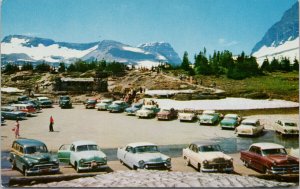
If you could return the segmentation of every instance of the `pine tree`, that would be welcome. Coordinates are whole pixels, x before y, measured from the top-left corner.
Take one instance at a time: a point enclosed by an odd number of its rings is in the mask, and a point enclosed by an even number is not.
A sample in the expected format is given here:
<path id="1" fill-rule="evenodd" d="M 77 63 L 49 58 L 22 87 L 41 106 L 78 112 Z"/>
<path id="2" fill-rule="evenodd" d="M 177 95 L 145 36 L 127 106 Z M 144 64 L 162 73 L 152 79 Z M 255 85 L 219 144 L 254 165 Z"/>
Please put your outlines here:
<path id="1" fill-rule="evenodd" d="M 190 70 L 190 63 L 188 58 L 188 54 L 185 50 L 183 57 L 183 62 L 182 60 L 181 68 L 186 71 Z"/>
<path id="2" fill-rule="evenodd" d="M 66 70 L 65 64 L 62 62 L 59 64 L 58 72 L 65 72 Z"/>
<path id="3" fill-rule="evenodd" d="M 268 58 L 264 59 L 264 60 L 260 69 L 263 71 L 268 71 L 269 73 L 270 69 L 270 64 Z"/>
<path id="4" fill-rule="evenodd" d="M 293 67 L 292 65 L 293 70 L 298 71 L 299 71 L 299 61 L 295 58 L 293 62 Z"/>

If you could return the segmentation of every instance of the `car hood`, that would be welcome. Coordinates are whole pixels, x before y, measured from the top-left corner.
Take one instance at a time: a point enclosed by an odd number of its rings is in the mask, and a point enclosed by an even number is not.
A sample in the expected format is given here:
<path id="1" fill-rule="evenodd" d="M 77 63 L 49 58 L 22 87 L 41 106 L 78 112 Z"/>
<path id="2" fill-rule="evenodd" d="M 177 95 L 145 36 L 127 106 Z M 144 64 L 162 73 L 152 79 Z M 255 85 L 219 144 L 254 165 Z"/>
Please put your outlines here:
<path id="1" fill-rule="evenodd" d="M 214 118 L 214 116 L 210 115 L 201 115 L 200 114 L 199 119 L 208 120 L 210 120 Z"/>
<path id="2" fill-rule="evenodd" d="M 112 105 L 107 106 L 110 108 L 119 108 L 121 106 L 119 105 L 112 104 Z"/>
<path id="3" fill-rule="evenodd" d="M 36 153 L 32 154 L 26 154 L 25 153 L 24 158 L 27 158 L 32 161 L 45 162 L 47 162 L 51 160 L 52 159 L 50 154 L 46 153 Z"/>
<path id="4" fill-rule="evenodd" d="M 94 151 L 87 151 L 77 152 L 77 154 L 79 158 L 88 159 L 92 159 L 98 157 L 103 158 L 107 156 L 101 151 L 96 151 L 96 150 Z"/>
<path id="5" fill-rule="evenodd" d="M 170 112 L 158 112 L 158 115 L 170 115 Z"/>
<path id="6" fill-rule="evenodd" d="M 219 123 L 222 124 L 235 124 L 238 122 L 236 120 L 232 119 L 224 119 Z"/>
<path id="7" fill-rule="evenodd" d="M 199 155 L 199 157 L 200 155 L 202 159 L 209 161 L 216 161 L 221 158 L 223 159 L 224 158 L 226 160 L 230 160 L 231 158 L 231 157 L 227 155 L 222 152 L 200 152 Z"/>
<path id="8" fill-rule="evenodd" d="M 97 103 L 96 106 L 108 106 L 110 104 L 108 103 Z"/>
<path id="9" fill-rule="evenodd" d="M 269 156 L 265 156 L 272 161 L 274 161 L 278 164 L 284 164 L 297 163 L 298 165 L 298 162 L 293 158 L 287 155 L 267 155 Z"/>
<path id="10" fill-rule="evenodd" d="M 140 110 L 136 112 L 140 113 L 152 113 L 154 111 L 150 110 Z"/>
<path id="11" fill-rule="evenodd" d="M 142 160 L 146 162 L 159 162 L 166 161 L 169 157 L 165 155 L 158 152 L 156 153 L 137 153 L 135 154 L 138 161 Z"/>
<path id="12" fill-rule="evenodd" d="M 194 114 L 192 113 L 178 113 L 178 116 L 194 116 Z"/>
<path id="13" fill-rule="evenodd" d="M 133 107 L 128 107 L 130 108 L 126 108 L 125 111 L 133 112 L 139 110 L 139 108 Z"/>
<path id="14" fill-rule="evenodd" d="M 241 129 L 253 129 L 257 127 L 250 125 L 240 125 L 240 126 L 236 128 Z"/>

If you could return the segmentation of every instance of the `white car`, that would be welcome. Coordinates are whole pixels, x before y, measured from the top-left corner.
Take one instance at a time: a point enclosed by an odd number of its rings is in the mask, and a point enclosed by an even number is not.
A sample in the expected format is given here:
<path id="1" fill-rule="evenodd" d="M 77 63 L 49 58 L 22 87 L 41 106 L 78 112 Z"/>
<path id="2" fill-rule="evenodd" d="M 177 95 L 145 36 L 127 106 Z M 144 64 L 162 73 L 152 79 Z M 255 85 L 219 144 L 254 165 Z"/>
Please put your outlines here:
<path id="1" fill-rule="evenodd" d="M 223 153 L 219 145 L 215 143 L 209 142 L 204 142 L 200 141 L 198 142 L 194 142 L 190 144 L 187 148 L 183 149 L 183 157 L 187 166 L 193 165 L 191 166 L 195 167 L 200 173 L 200 171 L 205 172 L 232 172 L 233 170 L 233 158 Z"/>
<path id="2" fill-rule="evenodd" d="M 241 135 L 256 136 L 262 133 L 264 129 L 264 126 L 259 123 L 261 122 L 257 119 L 246 119 L 242 121 L 240 126 L 236 127 L 235 131 L 239 137 Z"/>
<path id="3" fill-rule="evenodd" d="M 107 110 L 108 107 L 111 103 L 112 105 L 113 100 L 111 99 L 102 99 L 104 100 L 100 100 L 100 102 L 96 104 L 96 107 L 98 111 L 103 110 Z"/>
<path id="4" fill-rule="evenodd" d="M 194 121 L 196 118 L 196 113 L 194 109 L 184 109 L 183 112 L 179 112 L 178 115 L 178 119 L 181 121 Z"/>
<path id="5" fill-rule="evenodd" d="M 58 158 L 60 162 L 68 163 L 73 166 L 76 170 L 78 172 L 85 170 L 89 170 L 107 168 L 107 156 L 104 154 L 96 143 L 91 141 L 86 141 L 82 140 L 80 141 L 76 141 L 71 144 L 65 144 L 60 147 L 58 153 Z"/>
<path id="6" fill-rule="evenodd" d="M 277 120 L 279 121 L 275 122 L 276 124 L 272 127 L 276 130 L 275 131 L 283 135 L 299 135 L 299 128 L 296 122 L 288 120 Z"/>
<path id="7" fill-rule="evenodd" d="M 148 118 L 155 117 L 156 115 L 160 110 L 160 108 L 159 108 L 155 105 L 143 105 L 141 109 L 136 112 L 136 116 L 138 116 L 140 118 Z"/>
<path id="8" fill-rule="evenodd" d="M 147 142 L 140 142 L 136 143 L 131 143 L 127 145 L 124 147 L 118 148 L 117 153 L 117 157 L 123 165 L 124 164 L 125 164 L 131 168 L 136 170 L 137 169 L 161 169 L 161 168 L 170 170 L 171 168 L 171 158 L 159 152 L 158 149 L 157 145 Z"/>

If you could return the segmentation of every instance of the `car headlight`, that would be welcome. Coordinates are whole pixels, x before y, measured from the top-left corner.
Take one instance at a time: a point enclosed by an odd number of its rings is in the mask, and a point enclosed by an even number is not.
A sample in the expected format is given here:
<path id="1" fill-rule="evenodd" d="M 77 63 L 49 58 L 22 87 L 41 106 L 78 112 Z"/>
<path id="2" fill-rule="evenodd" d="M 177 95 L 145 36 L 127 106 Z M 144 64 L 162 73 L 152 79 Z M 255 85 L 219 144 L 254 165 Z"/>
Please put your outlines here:
<path id="1" fill-rule="evenodd" d="M 208 164 L 208 162 L 209 161 L 205 160 L 204 159 L 203 164 Z"/>
<path id="2" fill-rule="evenodd" d="M 166 162 L 170 163 L 171 162 L 171 158 L 167 158 L 166 161 Z"/>
<path id="3" fill-rule="evenodd" d="M 85 161 L 82 159 L 81 158 L 79 162 L 82 163 Z"/>
<path id="4" fill-rule="evenodd" d="M 141 166 L 144 165 L 145 162 L 142 160 L 141 160 L 137 163 Z"/>

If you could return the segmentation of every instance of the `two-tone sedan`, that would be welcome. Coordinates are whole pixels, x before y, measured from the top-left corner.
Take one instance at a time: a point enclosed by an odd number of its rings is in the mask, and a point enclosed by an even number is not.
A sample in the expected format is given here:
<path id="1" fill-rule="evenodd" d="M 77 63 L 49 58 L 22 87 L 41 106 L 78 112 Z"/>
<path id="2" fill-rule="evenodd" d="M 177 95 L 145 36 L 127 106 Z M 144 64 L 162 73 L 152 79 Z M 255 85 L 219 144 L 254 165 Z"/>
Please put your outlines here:
<path id="1" fill-rule="evenodd" d="M 159 109 L 156 105 L 145 105 L 143 106 L 142 107 L 142 108 L 136 112 L 136 116 L 139 118 L 152 118 L 156 116 L 156 114 L 160 111 L 160 107 Z"/>
<path id="2" fill-rule="evenodd" d="M 188 121 L 191 122 L 195 120 L 196 118 L 196 111 L 193 109 L 184 109 L 184 110 L 179 112 L 178 115 L 178 120 L 179 118 L 180 122 L 184 121 Z"/>
<path id="3" fill-rule="evenodd" d="M 190 144 L 187 148 L 183 149 L 183 157 L 187 166 L 193 165 L 191 166 L 195 167 L 200 173 L 200 171 L 205 172 L 232 172 L 233 170 L 233 158 L 223 153 L 219 145 L 212 142 L 200 141 L 198 142 L 194 142 Z"/>
<path id="4" fill-rule="evenodd" d="M 241 152 L 241 156 L 240 158 L 246 167 L 250 167 L 259 171 L 266 174 L 299 174 L 299 158 L 298 158 L 288 155 L 284 147 L 281 145 L 273 143 L 255 143 L 250 146 L 248 151 L 243 151 Z"/>
<path id="5" fill-rule="evenodd" d="M 235 132 L 236 132 L 238 136 L 257 136 L 263 133 L 264 127 L 265 126 L 261 125 L 259 120 L 257 119 L 247 119 L 243 120 L 240 126 L 236 127 Z"/>
<path id="6" fill-rule="evenodd" d="M 143 105 L 143 103 L 133 103 L 131 106 L 131 107 L 126 108 L 125 111 L 127 115 L 135 115 L 138 110 L 140 110 Z"/>
<path id="7" fill-rule="evenodd" d="M 112 104 L 113 100 L 111 99 L 102 99 L 104 100 L 100 100 L 100 102 L 96 104 L 96 107 L 98 111 L 103 110 L 107 110 L 108 106 Z"/>
<path id="8" fill-rule="evenodd" d="M 166 169 L 170 170 L 171 168 L 171 158 L 159 152 L 157 145 L 147 142 L 139 142 L 135 143 L 131 143 L 127 145 L 124 147 L 118 148 L 117 153 L 117 157 L 120 161 L 122 164 L 126 164 L 129 167 L 136 170 L 137 169 Z"/>
<path id="9" fill-rule="evenodd" d="M 122 112 L 129 106 L 125 101 L 117 100 L 118 101 L 113 101 L 112 104 L 110 104 L 107 108 L 107 109 L 110 113 L 115 112 Z"/>
<path id="10" fill-rule="evenodd" d="M 1 116 L 5 117 L 4 118 L 4 119 L 11 120 L 22 120 L 26 119 L 27 115 L 27 113 L 26 112 L 18 111 L 17 111 L 16 107 L 8 106 L 2 106 L 1 109 Z"/>
<path id="11" fill-rule="evenodd" d="M 226 114 L 220 123 L 221 128 L 224 129 L 234 129 L 239 125 L 241 121 L 241 117 L 237 114 Z"/>
<path id="12" fill-rule="evenodd" d="M 283 135 L 299 135 L 299 128 L 296 122 L 295 121 L 287 120 L 278 120 L 273 127 L 275 130 L 277 132 Z"/>
<path id="13" fill-rule="evenodd" d="M 49 108 L 53 107 L 53 103 L 52 100 L 51 100 L 47 97 L 37 97 L 37 101 L 39 102 L 41 107 L 44 108 Z"/>
<path id="14" fill-rule="evenodd" d="M 201 115 L 197 116 L 199 120 L 199 124 L 202 125 L 215 125 L 220 121 L 221 117 L 219 113 L 217 113 L 213 110 L 206 110 L 204 111 L 203 111 Z"/>
<path id="15" fill-rule="evenodd" d="M 177 117 L 177 111 L 173 108 L 169 109 L 165 109 L 159 110 L 161 111 L 157 113 L 157 119 L 160 120 L 169 120 L 176 119 Z"/>
<path id="16" fill-rule="evenodd" d="M 71 144 L 65 144 L 60 147 L 58 153 L 58 158 L 60 162 L 68 163 L 72 165 L 75 169 L 78 172 L 86 170 L 91 170 L 102 169 L 107 168 L 107 156 L 104 154 L 96 143 L 91 141 L 86 141 L 82 140 L 80 141 L 76 141 Z"/>

